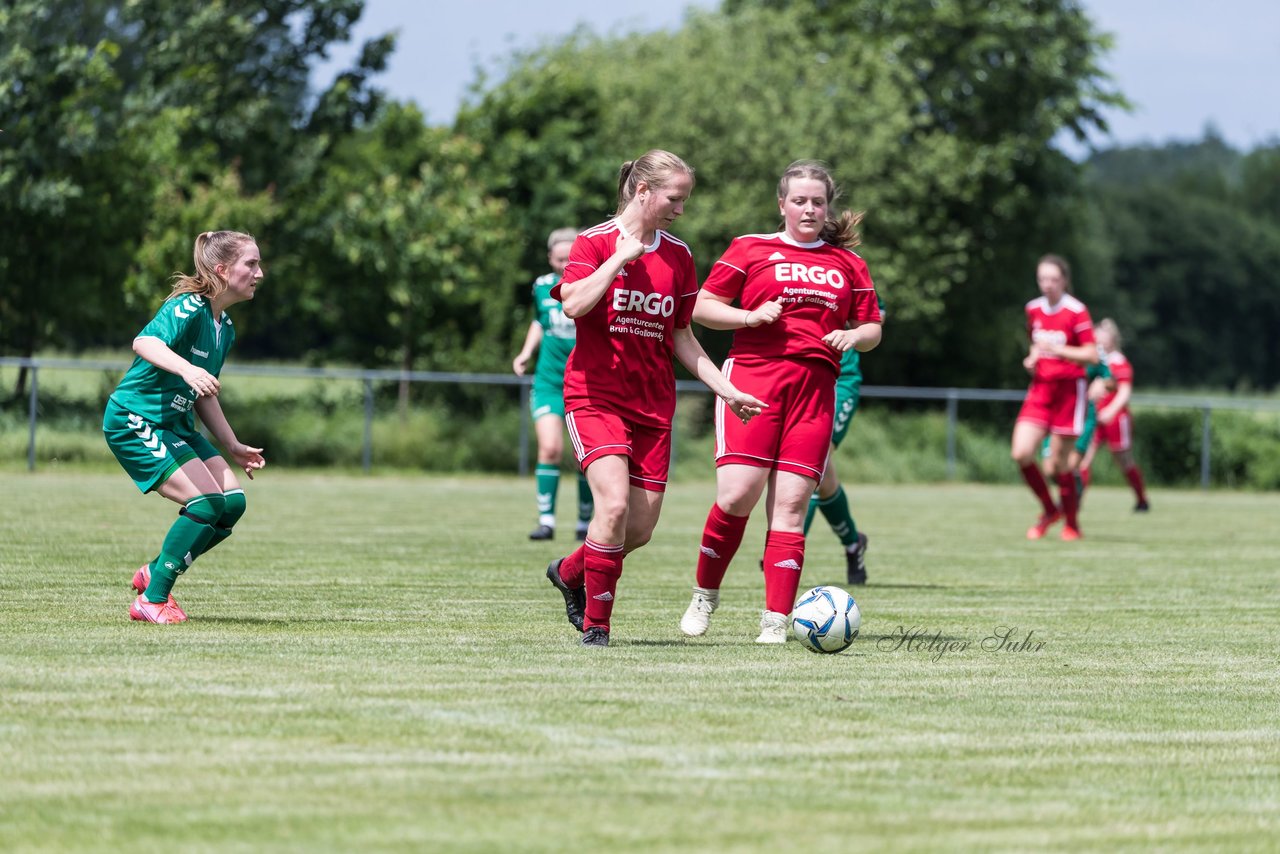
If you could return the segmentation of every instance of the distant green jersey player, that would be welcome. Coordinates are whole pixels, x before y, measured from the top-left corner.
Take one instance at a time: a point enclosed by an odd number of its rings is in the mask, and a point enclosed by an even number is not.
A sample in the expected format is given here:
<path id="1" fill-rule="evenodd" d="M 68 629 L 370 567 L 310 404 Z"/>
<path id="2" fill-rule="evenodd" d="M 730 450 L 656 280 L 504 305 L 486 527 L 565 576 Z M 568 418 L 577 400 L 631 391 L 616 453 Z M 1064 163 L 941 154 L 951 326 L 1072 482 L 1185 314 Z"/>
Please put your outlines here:
<path id="1" fill-rule="evenodd" d="M 836 406 L 830 452 L 822 477 L 810 500 L 804 523 L 804 532 L 807 536 L 816 512 L 820 510 L 845 549 L 847 570 L 846 579 L 849 584 L 857 585 L 866 584 L 865 554 L 869 538 L 858 530 L 850 509 L 847 496 L 836 472 L 834 454 L 846 436 L 859 405 L 862 380 L 859 351 L 851 349 L 843 354 L 836 386 Z M 884 308 L 881 301 L 881 313 L 883 318 Z"/>
<path id="2" fill-rule="evenodd" d="M 181 623 L 188 618 L 170 594 L 176 580 L 199 556 L 227 538 L 247 507 L 244 493 L 233 470 L 195 426 L 195 414 L 234 461 L 248 476 L 265 465 L 261 449 L 241 443 L 228 423 L 218 401 L 220 371 L 236 335 L 226 308 L 253 298 L 263 274 L 258 246 L 250 235 L 225 230 L 199 234 L 194 245 L 195 274 L 178 276 L 169 298 L 132 342 L 137 357 L 107 402 L 103 423 L 104 437 L 116 458 L 143 494 L 154 490 L 183 507 L 164 539 L 157 556 L 134 572 L 132 584 L 138 594 L 129 610 L 131 619 L 154 623 Z"/>
<path id="3" fill-rule="evenodd" d="M 552 272 L 539 277 L 533 284 L 534 317 L 522 348 L 513 361 L 513 370 L 519 376 L 525 375 L 528 363 L 536 349 L 537 357 L 531 389 L 530 406 L 538 447 L 535 478 L 538 524 L 528 537 L 533 540 L 553 540 L 556 524 L 556 508 L 563 448 L 564 409 L 563 386 L 567 360 L 576 340 L 576 322 L 564 315 L 561 303 L 551 296 L 552 288 L 559 283 L 577 231 L 569 228 L 553 231 L 548 239 L 548 262 Z M 583 539 L 594 508 L 592 496 L 585 477 L 580 471 L 578 479 L 578 506 L 577 539 Z"/>

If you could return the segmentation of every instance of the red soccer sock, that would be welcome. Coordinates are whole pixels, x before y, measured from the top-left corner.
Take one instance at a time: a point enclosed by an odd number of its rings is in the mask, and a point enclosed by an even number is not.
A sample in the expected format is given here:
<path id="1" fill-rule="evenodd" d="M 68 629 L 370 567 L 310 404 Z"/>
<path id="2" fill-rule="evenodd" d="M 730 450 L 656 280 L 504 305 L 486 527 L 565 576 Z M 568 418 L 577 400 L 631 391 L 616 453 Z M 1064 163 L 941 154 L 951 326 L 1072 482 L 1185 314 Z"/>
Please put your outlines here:
<path id="1" fill-rule="evenodd" d="M 1141 472 L 1136 464 L 1131 466 L 1124 471 L 1125 476 L 1135 493 L 1138 503 L 1146 503 L 1145 489 L 1143 477 Z"/>
<path id="2" fill-rule="evenodd" d="M 704 528 L 696 572 L 697 586 L 714 590 L 719 588 L 730 563 L 741 543 L 749 517 L 730 515 L 713 503 Z"/>
<path id="3" fill-rule="evenodd" d="M 1079 471 L 1081 482 L 1086 488 L 1091 484 L 1091 468 L 1081 468 Z"/>
<path id="4" fill-rule="evenodd" d="M 1020 466 L 1020 471 L 1024 479 L 1035 495 L 1042 503 L 1043 511 L 1046 516 L 1054 513 L 1056 509 L 1046 481 L 1038 465 L 1031 463 Z"/>
<path id="5" fill-rule="evenodd" d="M 1056 474 L 1055 478 L 1059 488 L 1061 502 L 1067 525 L 1072 528 L 1078 530 L 1078 517 L 1079 497 L 1076 490 L 1075 475 L 1070 472 Z"/>
<path id="6" fill-rule="evenodd" d="M 769 531 L 766 537 L 764 557 L 765 605 L 767 610 L 789 615 L 793 607 L 800 582 L 804 559 L 805 537 L 800 533 Z"/>
<path id="7" fill-rule="evenodd" d="M 598 626 L 608 631 L 610 627 L 610 618 L 614 603 L 618 579 L 622 571 L 624 555 L 622 544 L 612 545 L 599 544 L 589 539 L 585 543 L 585 586 L 586 600 L 584 629 Z"/>
<path id="8" fill-rule="evenodd" d="M 582 587 L 584 583 L 585 563 L 585 553 L 586 545 L 584 541 L 584 544 L 562 559 L 559 569 L 561 578 L 568 587 L 576 589 Z"/>

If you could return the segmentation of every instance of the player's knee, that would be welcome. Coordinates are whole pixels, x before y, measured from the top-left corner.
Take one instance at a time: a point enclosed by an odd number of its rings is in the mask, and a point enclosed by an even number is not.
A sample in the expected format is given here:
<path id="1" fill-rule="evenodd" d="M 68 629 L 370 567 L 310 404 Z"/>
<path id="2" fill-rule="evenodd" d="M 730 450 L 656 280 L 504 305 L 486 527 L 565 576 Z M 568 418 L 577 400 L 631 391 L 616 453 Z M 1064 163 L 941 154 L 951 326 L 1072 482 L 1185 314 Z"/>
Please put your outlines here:
<path id="1" fill-rule="evenodd" d="M 211 526 L 217 524 L 225 508 L 225 497 L 221 492 L 197 495 L 185 504 L 180 513 L 195 521 Z"/>
<path id="2" fill-rule="evenodd" d="M 247 508 L 247 501 L 242 489 L 234 489 L 223 494 L 224 506 L 221 515 L 218 520 L 217 525 L 222 528 L 229 530 L 237 523 L 244 514 Z"/>
<path id="3" fill-rule="evenodd" d="M 628 554 L 633 551 L 647 544 L 652 537 L 652 530 L 646 531 L 627 531 L 624 547 L 624 554 Z"/>

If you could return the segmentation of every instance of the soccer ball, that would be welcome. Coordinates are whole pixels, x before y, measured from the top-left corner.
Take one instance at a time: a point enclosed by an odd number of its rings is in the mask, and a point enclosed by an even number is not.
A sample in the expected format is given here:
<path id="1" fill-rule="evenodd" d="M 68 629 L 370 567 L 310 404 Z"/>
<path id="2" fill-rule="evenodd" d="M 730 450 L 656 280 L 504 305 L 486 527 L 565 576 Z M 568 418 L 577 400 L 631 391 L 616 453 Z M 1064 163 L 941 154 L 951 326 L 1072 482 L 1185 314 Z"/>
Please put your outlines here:
<path id="1" fill-rule="evenodd" d="M 794 635 L 811 651 L 821 653 L 837 653 L 847 649 L 858 635 L 861 619 L 859 607 L 853 597 L 841 588 L 829 585 L 816 587 L 802 594 L 794 607 L 791 617 L 791 624 Z"/>

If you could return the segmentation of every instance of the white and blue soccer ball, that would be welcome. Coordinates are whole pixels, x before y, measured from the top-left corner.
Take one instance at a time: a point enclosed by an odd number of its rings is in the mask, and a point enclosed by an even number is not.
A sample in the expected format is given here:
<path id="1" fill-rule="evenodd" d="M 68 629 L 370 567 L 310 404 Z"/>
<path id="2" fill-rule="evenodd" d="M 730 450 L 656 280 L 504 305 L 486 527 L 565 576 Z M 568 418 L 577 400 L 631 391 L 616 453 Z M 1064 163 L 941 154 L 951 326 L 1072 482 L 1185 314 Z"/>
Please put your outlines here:
<path id="1" fill-rule="evenodd" d="M 812 651 L 820 653 L 837 653 L 847 649 L 858 635 L 861 622 L 860 610 L 854 598 L 846 591 L 837 587 L 828 585 L 813 588 L 802 594 L 794 606 L 791 617 L 792 631 L 799 641 Z"/>

